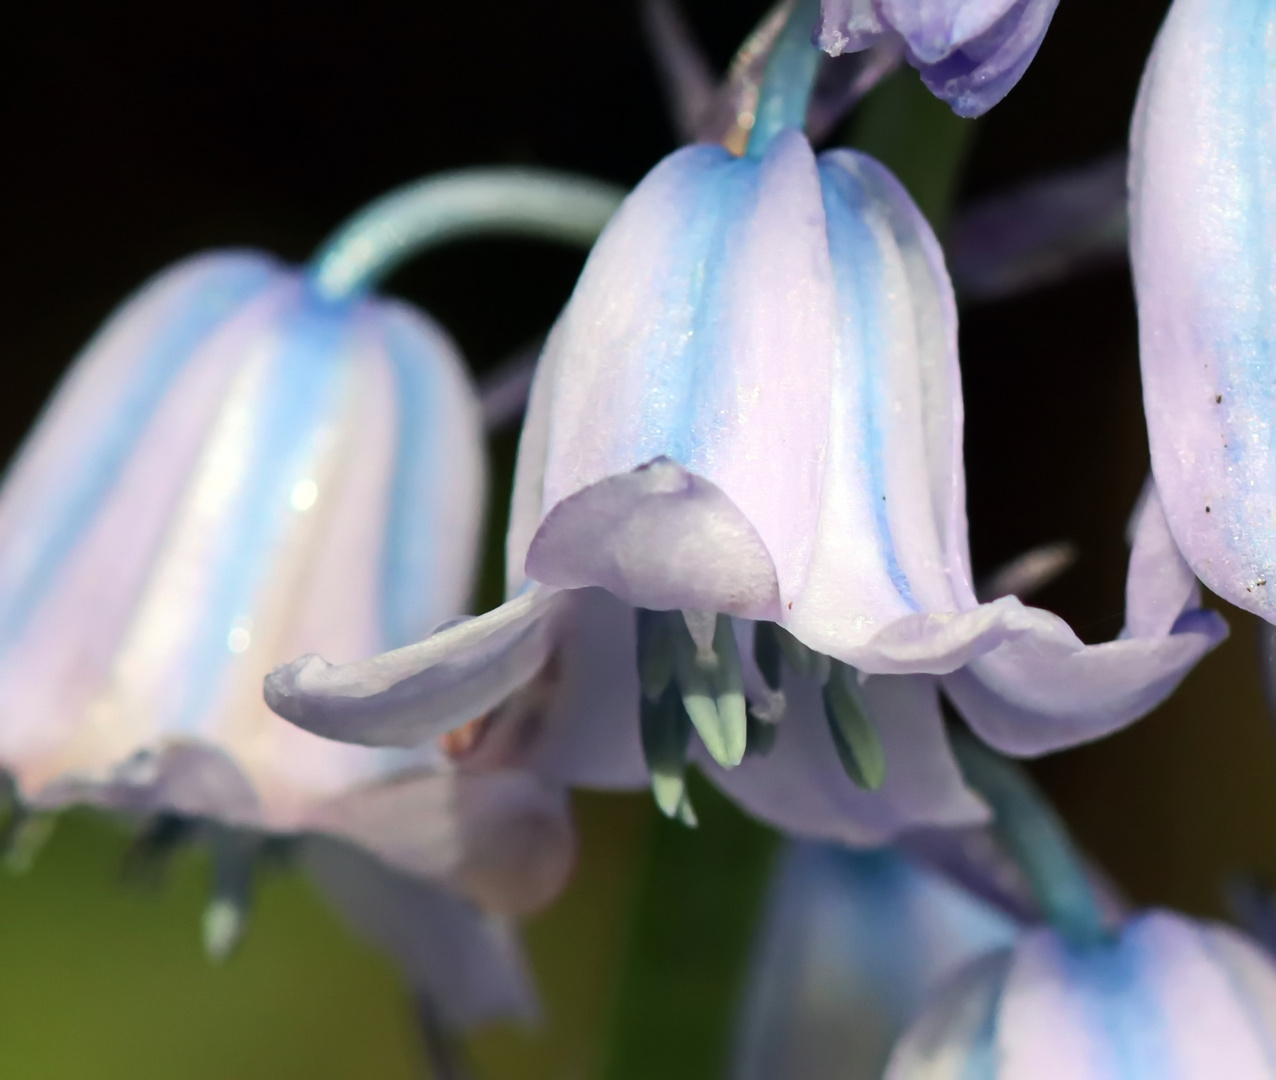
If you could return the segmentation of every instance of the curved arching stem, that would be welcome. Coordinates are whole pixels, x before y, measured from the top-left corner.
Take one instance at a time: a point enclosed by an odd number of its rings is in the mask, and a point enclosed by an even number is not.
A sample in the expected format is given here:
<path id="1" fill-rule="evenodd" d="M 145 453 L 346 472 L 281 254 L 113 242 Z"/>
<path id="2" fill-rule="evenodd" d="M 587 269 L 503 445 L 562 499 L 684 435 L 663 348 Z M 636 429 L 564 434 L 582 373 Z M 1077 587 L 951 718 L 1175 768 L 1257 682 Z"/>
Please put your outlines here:
<path id="1" fill-rule="evenodd" d="M 488 167 L 439 174 L 408 185 L 379 198 L 354 215 L 323 244 L 312 261 L 310 275 L 316 293 L 334 302 L 359 296 L 377 284 L 406 261 L 444 243 L 475 236 L 527 236 L 588 247 L 594 242 L 627 193 L 615 185 L 569 173 L 518 167 Z"/>

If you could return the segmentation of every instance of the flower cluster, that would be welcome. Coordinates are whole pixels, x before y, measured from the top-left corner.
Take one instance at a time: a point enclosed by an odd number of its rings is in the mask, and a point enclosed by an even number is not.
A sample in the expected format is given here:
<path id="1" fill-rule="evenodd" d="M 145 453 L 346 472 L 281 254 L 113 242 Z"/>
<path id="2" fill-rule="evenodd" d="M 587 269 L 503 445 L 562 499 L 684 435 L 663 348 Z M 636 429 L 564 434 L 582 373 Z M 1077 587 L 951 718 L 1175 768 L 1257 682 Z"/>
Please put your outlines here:
<path id="1" fill-rule="evenodd" d="M 849 998 L 892 985 L 890 1023 L 855 1051 L 875 1070 L 914 1007 L 952 963 L 993 949 L 936 997 L 891 1054 L 887 1077 L 1274 1077 L 1271 962 L 1237 934 L 1164 913 L 1129 915 L 1113 902 L 1026 781 L 997 754 L 1031 757 L 1103 737 L 1151 712 L 1228 632 L 1197 584 L 1269 619 L 1276 618 L 1272 400 L 1271 113 L 1276 12 L 1260 1 L 1176 0 L 1148 68 L 1132 136 L 1131 234 L 1153 470 L 1131 520 L 1124 628 L 1114 641 L 1088 645 L 1057 615 L 1023 602 L 1060 564 L 1058 551 L 1035 552 L 977 589 L 968 552 L 958 308 L 949 265 L 989 295 L 1062 272 L 1124 226 L 1112 165 L 1038 186 L 968 220 L 948 254 L 905 188 L 880 161 L 844 147 L 817 151 L 811 139 L 901 57 L 961 116 L 979 115 L 1010 91 L 1043 43 L 1056 0 L 792 0 L 769 18 L 724 83 L 681 112 L 698 141 L 666 157 L 627 196 L 588 180 L 528 170 L 480 170 L 430 179 L 390 195 L 353 218 L 302 271 L 249 251 L 200 255 L 166 272 L 120 310 L 72 368 L 0 490 L 0 756 L 27 814 L 79 803 L 210 829 L 247 863 L 267 836 L 292 844 L 361 928 L 393 950 L 451 1026 L 531 1008 L 510 917 L 547 904 L 566 881 L 574 855 L 568 788 L 650 789 L 664 815 L 697 823 L 686 774 L 693 764 L 750 814 L 804 840 L 865 848 L 937 836 L 926 857 L 952 874 L 959 838 L 985 828 L 1022 877 L 1031 927 L 971 906 L 911 863 L 803 847 L 787 866 L 763 952 L 742 1076 L 806 1076 L 792 1041 L 838 1044 L 776 990 L 832 963 Z M 500 231 L 529 232 L 593 248 L 531 375 L 513 488 L 503 605 L 468 617 L 487 490 L 482 407 L 458 350 L 428 316 L 370 291 L 395 265 L 447 238 Z M 831 77 L 814 43 L 831 55 L 873 49 L 876 59 Z M 223 952 L 234 935 L 222 900 L 210 910 L 209 943 Z M 866 938 L 890 931 L 903 944 L 868 963 Z M 909 968 L 913 917 L 936 935 Z M 817 948 L 803 938 L 821 918 L 835 926 Z"/>

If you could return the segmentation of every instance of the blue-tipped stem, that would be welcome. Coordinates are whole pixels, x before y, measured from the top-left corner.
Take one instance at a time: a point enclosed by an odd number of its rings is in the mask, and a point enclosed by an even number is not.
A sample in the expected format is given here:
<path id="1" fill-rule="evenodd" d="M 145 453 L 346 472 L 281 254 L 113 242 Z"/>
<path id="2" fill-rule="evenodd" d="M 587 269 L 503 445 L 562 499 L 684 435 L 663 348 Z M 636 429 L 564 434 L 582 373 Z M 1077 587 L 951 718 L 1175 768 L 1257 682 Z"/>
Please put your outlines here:
<path id="1" fill-rule="evenodd" d="M 785 25 L 774 46 L 767 64 L 755 112 L 755 121 L 747 148 L 747 154 L 752 157 L 761 156 L 773 138 L 785 128 L 804 129 L 810 100 L 822 55 L 812 42 L 815 27 L 820 15 L 820 0 L 794 0 Z"/>
<path id="2" fill-rule="evenodd" d="M 1091 945 L 1108 939 L 1113 935 L 1105 920 L 1090 877 L 1062 821 L 1021 767 L 1003 757 L 961 727 L 950 728 L 953 750 L 969 785 L 987 802 L 994 815 L 994 826 L 1009 852 L 1024 873 L 1048 922 L 1067 940 L 1078 945 Z"/>
<path id="3" fill-rule="evenodd" d="M 491 167 L 445 173 L 413 183 L 377 199 L 355 215 L 322 245 L 311 263 L 311 282 L 317 294 L 336 302 L 364 294 L 409 259 L 442 244 L 467 237 L 502 235 L 526 236 L 589 247 L 625 197 L 624 189 L 589 178 L 555 171 L 512 167 Z"/>

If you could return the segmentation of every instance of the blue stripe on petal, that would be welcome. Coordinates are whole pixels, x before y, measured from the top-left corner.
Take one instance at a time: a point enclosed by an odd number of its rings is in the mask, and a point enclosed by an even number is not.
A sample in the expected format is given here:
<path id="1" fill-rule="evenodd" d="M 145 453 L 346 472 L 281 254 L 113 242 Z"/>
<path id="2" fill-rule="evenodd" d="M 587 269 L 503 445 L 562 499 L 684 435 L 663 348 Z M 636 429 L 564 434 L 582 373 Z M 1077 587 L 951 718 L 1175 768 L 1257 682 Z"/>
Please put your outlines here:
<path id="1" fill-rule="evenodd" d="M 855 177 L 845 169 L 823 160 L 819 163 L 833 271 L 843 314 L 841 334 L 845 341 L 856 341 L 861 360 L 854 368 L 860 380 L 859 397 L 862 412 L 857 425 L 865 445 L 860 459 L 866 464 L 881 557 L 891 581 L 903 600 L 915 610 L 920 610 L 909 581 L 898 560 L 887 514 L 884 463 L 887 439 L 880 420 L 890 414 L 889 376 L 879 358 L 889 355 L 887 336 L 893 328 L 884 324 L 879 312 L 889 309 L 889 299 L 882 294 L 883 264 L 878 239 L 868 225 L 869 197 Z"/>
<path id="2" fill-rule="evenodd" d="M 257 597 L 271 573 L 279 542 L 294 513 L 292 497 L 297 484 L 310 476 L 319 443 L 339 412 L 350 364 L 349 340 L 355 324 L 348 306 L 329 306 L 301 291 L 294 307 L 283 313 L 273 328 L 279 337 L 278 353 L 271 358 L 263 389 L 245 436 L 250 446 L 246 488 L 234 501 L 230 515 L 216 526 L 222 531 L 220 546 L 207 571 L 213 584 L 206 609 L 189 651 L 181 701 L 173 723 L 164 725 L 165 731 L 192 731 L 198 727 L 236 655 L 230 645 L 230 634 L 259 607 Z"/>
<path id="3" fill-rule="evenodd" d="M 433 433 L 448 427 L 438 411 L 445 398 L 439 377 L 438 358 L 432 351 L 433 343 L 397 320 L 387 323 L 385 330 L 387 354 L 395 372 L 398 410 L 396 455 L 382 565 L 382 619 L 385 648 L 398 648 L 417 640 L 432 628 L 427 624 L 436 610 L 436 574 L 438 566 L 437 530 L 441 525 L 438 486 L 439 470 L 447 467 L 446 447 L 439 447 Z"/>
<path id="4" fill-rule="evenodd" d="M 203 275 L 188 278 L 169 300 L 173 306 L 134 365 L 129 379 L 97 431 L 85 438 L 78 468 L 58 487 L 49 491 L 44 506 L 28 520 L 22 552 L 5 551 L 0 586 L 0 654 L 11 648 L 108 497 L 129 460 L 137 440 L 189 358 L 212 332 L 275 279 L 279 270 L 267 260 L 244 257 L 210 267 Z M 126 320 L 131 314 L 126 307 L 119 317 Z"/>

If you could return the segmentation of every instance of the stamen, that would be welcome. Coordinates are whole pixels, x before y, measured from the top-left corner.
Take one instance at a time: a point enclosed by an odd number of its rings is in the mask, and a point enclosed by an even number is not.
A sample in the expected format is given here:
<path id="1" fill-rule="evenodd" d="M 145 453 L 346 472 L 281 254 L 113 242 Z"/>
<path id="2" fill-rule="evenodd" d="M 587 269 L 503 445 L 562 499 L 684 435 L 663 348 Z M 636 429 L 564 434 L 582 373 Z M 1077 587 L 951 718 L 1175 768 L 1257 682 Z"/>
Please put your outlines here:
<path id="1" fill-rule="evenodd" d="M 742 761 L 747 744 L 747 709 L 743 686 L 742 671 L 731 620 L 728 616 L 718 615 L 713 642 L 713 650 L 708 661 L 701 655 L 684 623 L 679 629 L 681 633 L 671 630 L 674 643 L 674 672 L 687 713 L 711 756 L 725 768 L 733 768 Z"/>
<path id="2" fill-rule="evenodd" d="M 656 804 L 667 817 L 678 820 L 691 827 L 696 827 L 697 819 L 688 797 L 685 780 L 686 753 L 691 731 L 691 724 L 676 687 L 671 682 L 655 701 L 643 695 L 640 706 L 642 744 Z"/>
<path id="3" fill-rule="evenodd" d="M 847 774 L 858 787 L 871 791 L 879 789 L 884 780 L 886 765 L 884 748 L 877 730 L 859 699 L 854 669 L 839 661 L 833 661 L 823 694 L 825 712 L 839 757 Z"/>

